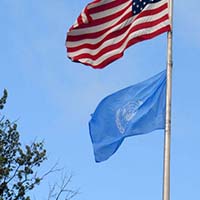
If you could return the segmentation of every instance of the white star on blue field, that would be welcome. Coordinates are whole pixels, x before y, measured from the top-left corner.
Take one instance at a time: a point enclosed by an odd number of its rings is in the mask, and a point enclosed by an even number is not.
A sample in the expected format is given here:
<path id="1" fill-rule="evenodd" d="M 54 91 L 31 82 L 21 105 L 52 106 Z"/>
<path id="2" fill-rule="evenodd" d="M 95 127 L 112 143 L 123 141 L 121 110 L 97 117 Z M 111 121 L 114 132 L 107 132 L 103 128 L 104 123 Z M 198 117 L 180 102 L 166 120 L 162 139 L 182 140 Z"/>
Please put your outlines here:
<path id="1" fill-rule="evenodd" d="M 151 3 L 155 3 L 160 1 L 162 0 L 133 0 L 133 7 L 132 8 L 134 16 L 135 15 L 141 12 L 145 7 L 147 5 Z"/>

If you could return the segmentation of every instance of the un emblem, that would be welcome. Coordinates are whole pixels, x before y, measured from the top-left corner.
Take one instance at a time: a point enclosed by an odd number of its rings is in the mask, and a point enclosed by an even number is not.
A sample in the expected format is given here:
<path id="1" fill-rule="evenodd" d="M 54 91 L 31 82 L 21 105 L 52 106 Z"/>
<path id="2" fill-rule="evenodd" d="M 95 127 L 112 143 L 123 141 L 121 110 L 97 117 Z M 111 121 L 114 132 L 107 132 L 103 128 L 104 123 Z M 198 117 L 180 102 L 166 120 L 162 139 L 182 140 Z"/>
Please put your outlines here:
<path id="1" fill-rule="evenodd" d="M 116 111 L 116 115 L 115 119 L 116 125 L 118 129 L 121 134 L 124 134 L 129 123 L 134 117 L 136 114 L 138 109 L 142 104 L 143 102 L 140 100 L 136 100 L 138 101 L 130 101 L 121 107 Z"/>

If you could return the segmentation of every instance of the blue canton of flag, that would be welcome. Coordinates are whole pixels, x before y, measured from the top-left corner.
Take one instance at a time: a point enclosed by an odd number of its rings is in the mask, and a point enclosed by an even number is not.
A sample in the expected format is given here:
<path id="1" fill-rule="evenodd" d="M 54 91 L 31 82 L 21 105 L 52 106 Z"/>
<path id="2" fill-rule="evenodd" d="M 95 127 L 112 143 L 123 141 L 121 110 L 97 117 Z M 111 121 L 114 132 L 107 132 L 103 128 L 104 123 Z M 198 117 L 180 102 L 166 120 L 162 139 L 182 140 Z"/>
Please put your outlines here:
<path id="1" fill-rule="evenodd" d="M 96 162 L 100 162 L 108 159 L 111 155 L 115 153 L 123 141 L 126 137 L 148 133 L 154 130 L 160 129 L 164 129 L 165 121 L 165 110 L 166 102 L 165 98 L 166 86 L 166 70 L 145 81 L 135 85 L 129 87 L 119 91 L 109 96 L 102 100 L 96 109 L 89 123 L 90 134 L 93 146 L 95 158 Z"/>
<path id="2" fill-rule="evenodd" d="M 133 0 L 133 7 L 132 8 L 134 16 L 135 15 L 139 14 L 145 7 L 147 4 L 151 3 L 155 3 L 160 1 L 162 0 Z"/>

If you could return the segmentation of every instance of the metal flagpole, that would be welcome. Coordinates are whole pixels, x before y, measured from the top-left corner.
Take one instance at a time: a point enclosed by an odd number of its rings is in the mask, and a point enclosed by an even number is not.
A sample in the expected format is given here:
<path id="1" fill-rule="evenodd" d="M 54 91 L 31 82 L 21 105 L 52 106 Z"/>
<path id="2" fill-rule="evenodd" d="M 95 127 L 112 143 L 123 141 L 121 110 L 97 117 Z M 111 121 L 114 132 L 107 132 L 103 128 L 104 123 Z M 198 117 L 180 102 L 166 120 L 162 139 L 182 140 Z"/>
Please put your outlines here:
<path id="1" fill-rule="evenodd" d="M 171 27 L 171 31 L 168 32 L 167 37 L 167 80 L 166 99 L 166 113 L 165 130 L 164 149 L 164 163 L 163 182 L 163 200 L 170 200 L 170 152 L 171 132 L 171 108 L 172 80 L 172 69 L 173 65 L 172 56 L 172 31 L 173 7 L 173 0 L 168 0 L 169 6 L 169 15 Z"/>

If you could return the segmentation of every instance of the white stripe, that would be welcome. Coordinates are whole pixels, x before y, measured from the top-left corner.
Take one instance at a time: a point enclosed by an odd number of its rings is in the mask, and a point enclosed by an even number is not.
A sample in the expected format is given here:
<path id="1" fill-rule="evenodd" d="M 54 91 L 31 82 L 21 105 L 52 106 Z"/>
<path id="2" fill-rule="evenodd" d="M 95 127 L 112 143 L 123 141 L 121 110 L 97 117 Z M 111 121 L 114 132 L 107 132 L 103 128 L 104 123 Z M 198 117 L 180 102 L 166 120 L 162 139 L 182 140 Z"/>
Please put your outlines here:
<path id="1" fill-rule="evenodd" d="M 83 23 L 88 23 L 88 20 L 86 15 L 84 11 L 84 9 L 83 9 L 80 15 L 80 16 L 82 19 Z M 74 22 L 73 28 L 75 28 L 79 26 L 80 25 L 78 21 L 78 19 L 76 19 L 75 24 Z"/>
<path id="2" fill-rule="evenodd" d="M 169 2 L 167 1 L 169 0 L 162 0 L 162 1 L 155 3 L 150 3 L 146 6 L 145 6 L 144 10 L 150 10 L 155 9 Z M 90 6 L 90 3 L 87 7 L 88 9 L 97 7 L 114 1 L 116 0 L 103 0 L 97 3 L 92 2 Z M 95 14 L 91 15 L 91 18 L 92 16 L 94 20 L 97 19 L 99 19 L 103 17 L 111 15 L 112 14 L 107 13 L 107 11 L 105 11 Z M 114 7 L 116 8 L 109 9 L 110 13 L 115 13 L 119 10 L 115 9 L 118 7 Z M 76 20 L 73 26 L 74 28 L 78 27 L 79 24 L 78 24 L 77 20 Z M 127 4 L 131 2 L 129 0 L 127 3 L 124 3 L 125 6 Z M 82 14 L 84 10 L 83 10 L 81 14 L 82 16 Z M 101 14 L 104 13 L 105 15 Z M 132 10 L 132 5 L 131 8 Z"/>
<path id="3" fill-rule="evenodd" d="M 89 4 L 88 4 L 87 8 L 88 6 L 88 9 L 95 8 L 106 4 L 112 2 L 117 1 L 115 0 L 102 0 L 99 2 L 93 2 Z"/>
<path id="4" fill-rule="evenodd" d="M 131 1 L 126 2 L 123 4 L 122 5 L 123 5 L 121 8 L 121 5 L 114 7 L 115 8 L 108 9 L 105 11 L 99 12 L 95 14 L 91 15 L 93 19 L 101 19 L 102 17 L 103 15 L 103 17 L 106 16 L 110 16 L 112 12 L 112 14 L 113 14 L 121 10 L 130 4 L 131 10 L 132 12 L 132 4 L 129 3 L 133 2 L 133 0 L 129 0 Z M 147 4 L 143 10 L 143 11 L 146 10 L 150 10 L 158 8 L 163 5 L 167 3 L 167 1 L 166 0 L 162 0 L 162 1 L 154 3 L 151 3 Z M 93 17 L 94 15 L 94 18 Z"/>
<path id="5" fill-rule="evenodd" d="M 110 27 L 114 24 L 118 23 L 122 17 L 124 17 L 128 12 L 132 12 L 132 6 L 130 6 L 130 7 L 126 12 L 122 15 L 115 19 L 100 25 L 95 26 L 87 28 L 76 29 L 72 30 L 69 32 L 68 33 L 69 36 L 78 36 L 83 34 L 96 33 L 98 29 L 98 33 L 100 31 L 106 30 L 105 29 Z M 126 21 L 121 24 L 116 26 L 118 27 L 122 26 L 123 28 L 125 24 L 128 25 L 129 25 L 128 23 L 126 24 Z M 148 8 L 150 8 L 151 11 L 152 8 L 152 3 Z M 115 29 L 116 31 L 116 28 L 114 26 L 114 28 L 110 30 L 112 30 Z M 133 17 L 130 19 L 134 20 L 135 16 L 133 19 Z M 166 9 L 167 11 L 168 13 L 168 9 Z M 160 7 L 160 6 L 161 5 L 157 6 Z M 147 7 L 146 9 L 144 10 L 147 10 Z"/>
<path id="6" fill-rule="evenodd" d="M 151 3 L 147 4 L 143 10 L 143 11 L 146 10 L 150 10 L 158 8 L 163 5 L 167 3 L 169 1 L 167 0 L 162 0 L 160 1 L 155 3 Z"/>
<path id="7" fill-rule="evenodd" d="M 125 4 L 120 4 L 120 5 L 110 9 L 106 9 L 106 10 L 99 13 L 93 14 L 91 15 L 92 19 L 96 20 L 97 19 L 102 19 L 100 18 L 110 16 L 122 10 L 127 7 L 130 3 L 130 1 L 128 2 L 123 3 Z M 132 7 L 132 6 L 133 5 L 129 6 Z"/>
<path id="8" fill-rule="evenodd" d="M 121 24 L 118 24 L 120 25 L 114 27 L 99 37 L 94 39 L 86 39 L 78 41 L 72 41 L 74 42 L 67 41 L 67 47 L 76 47 L 82 44 L 89 44 L 93 45 L 96 44 L 101 41 L 109 34 L 116 31 L 117 30 L 121 27 L 125 27 L 126 24 L 128 26 L 130 23 L 131 25 L 127 31 L 122 35 L 119 36 L 113 39 L 116 41 L 120 41 L 123 36 L 126 35 L 129 30 L 133 27 L 140 24 L 146 22 L 150 22 L 159 19 L 164 16 L 168 13 L 167 10 L 163 10 L 163 11 L 155 15 L 150 17 L 148 16 L 140 18 L 139 18 L 133 22 L 132 23 L 132 18 L 128 19 L 130 20 L 127 20 Z M 99 52 L 99 49 L 98 50 Z"/>
<path id="9" fill-rule="evenodd" d="M 130 6 L 122 15 L 117 18 L 114 19 L 110 21 L 108 21 L 100 25 L 90 27 L 86 28 L 76 29 L 72 30 L 69 32 L 68 33 L 69 36 L 76 36 L 81 35 L 87 33 L 96 33 L 98 29 L 98 31 L 102 31 L 106 29 L 119 22 L 124 16 L 130 12 L 132 12 L 132 6 Z M 156 3 L 147 5 L 144 10 L 151 10 L 157 8 L 165 4 L 162 2 L 166 2 L 166 0 Z M 114 7 L 110 12 L 116 13 L 116 11 Z M 137 15 L 132 17 L 133 21 L 137 16 Z M 101 15 L 98 17 L 103 16 L 101 13 L 97 15 Z"/>
<path id="10" fill-rule="evenodd" d="M 81 16 L 83 23 L 86 23 L 84 24 L 88 23 L 88 19 L 86 14 L 84 13 L 86 12 L 82 12 L 81 15 Z"/>
<path id="11" fill-rule="evenodd" d="M 143 29 L 133 33 L 129 35 L 127 39 L 120 48 L 115 49 L 106 53 L 100 57 L 96 60 L 94 60 L 87 58 L 80 59 L 79 61 L 82 62 L 90 64 L 94 66 L 96 66 L 100 64 L 110 57 L 114 55 L 118 54 L 124 51 L 124 49 L 127 45 L 130 40 L 141 35 L 146 34 L 150 34 L 155 32 L 156 31 L 169 24 L 169 20 L 167 20 L 163 22 L 152 28 L 153 27 L 151 27 L 147 29 Z M 73 57 L 71 52 L 70 54 L 69 52 L 69 57 Z M 78 56 L 77 54 L 76 52 L 76 56 Z M 90 50 L 89 53 L 91 54 Z M 86 53 L 85 51 L 84 53 Z"/>
<path id="12" fill-rule="evenodd" d="M 99 32 L 106 29 L 107 28 L 108 28 L 119 22 L 124 16 L 130 12 L 131 12 L 131 6 L 130 8 L 126 10 L 127 11 L 122 14 L 124 15 L 119 16 L 119 17 L 107 22 L 103 23 L 99 25 L 90 27 L 88 28 L 84 28 L 71 30 L 68 34 L 70 36 L 79 36 L 79 35 L 81 36 L 82 34 L 97 33 L 97 31 Z"/>
<path id="13" fill-rule="evenodd" d="M 80 26 L 79 25 L 77 20 L 76 20 L 73 25 L 73 28 Z"/>

